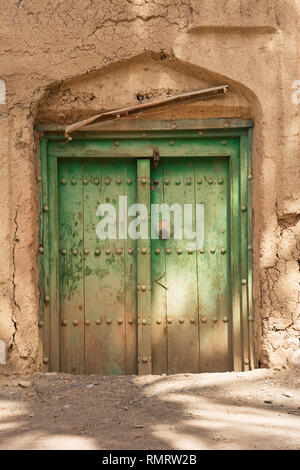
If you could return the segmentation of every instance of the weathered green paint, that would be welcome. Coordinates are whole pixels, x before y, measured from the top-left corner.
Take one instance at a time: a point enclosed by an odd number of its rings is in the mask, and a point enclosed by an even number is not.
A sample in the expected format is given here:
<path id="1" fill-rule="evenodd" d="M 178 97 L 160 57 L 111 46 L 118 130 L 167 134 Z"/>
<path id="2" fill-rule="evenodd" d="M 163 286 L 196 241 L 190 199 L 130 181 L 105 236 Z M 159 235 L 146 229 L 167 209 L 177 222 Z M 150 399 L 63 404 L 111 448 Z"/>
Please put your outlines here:
<path id="1" fill-rule="evenodd" d="M 129 120 L 119 119 L 104 121 L 87 126 L 79 132 L 74 133 L 71 135 L 78 137 L 78 135 L 92 138 L 100 131 L 105 133 L 106 138 L 109 132 L 114 132 L 113 138 L 115 138 L 117 133 L 130 131 L 132 138 L 132 133 L 139 132 L 138 137 L 141 138 L 145 137 L 145 132 L 158 133 L 163 133 L 163 137 L 172 133 L 178 135 L 187 130 L 193 137 L 193 130 L 198 135 L 202 135 L 208 132 L 215 133 L 219 138 L 220 134 L 228 136 L 234 133 L 239 136 L 244 134 L 247 135 L 249 129 L 253 128 L 253 122 L 249 120 L 234 118 L 229 119 L 211 118 L 209 119 L 198 119 L 170 120 L 141 120 L 133 119 Z M 55 132 L 57 137 L 57 132 L 65 130 L 65 125 L 45 124 L 39 124 L 36 129 L 46 132 Z M 140 131 L 143 131 L 143 135 L 141 135 Z M 64 136 L 60 137 L 65 140 Z"/>
<path id="2" fill-rule="evenodd" d="M 199 322 L 197 276 L 197 251 L 189 254 L 186 247 L 188 241 L 183 233 L 183 240 L 176 240 L 172 237 L 166 244 L 166 248 L 171 249 L 171 253 L 166 255 L 166 282 L 168 287 L 167 296 L 167 338 L 168 360 L 168 374 L 191 371 L 193 373 L 199 372 Z M 174 202 L 182 205 L 191 204 L 195 209 L 195 172 L 194 167 L 195 161 L 186 157 L 186 159 L 165 159 L 164 164 L 164 183 L 169 180 L 169 185 L 164 184 L 164 202 L 171 206 Z M 195 228 L 195 221 L 193 217 L 193 231 Z"/>
<path id="3" fill-rule="evenodd" d="M 152 335 L 153 373 L 169 373 L 230 370 L 232 367 L 228 327 L 231 323 L 229 266 L 230 262 L 229 237 L 229 161 L 221 159 L 187 159 L 161 159 L 157 170 L 152 167 L 151 203 L 156 204 L 166 203 L 170 206 L 175 203 L 191 204 L 195 216 L 196 204 L 204 204 L 204 222 L 205 232 L 203 249 L 189 252 L 187 243 L 191 243 L 185 236 L 181 241 L 173 238 L 165 240 L 152 240 L 152 314 L 153 318 Z M 154 281 L 162 272 L 166 273 L 161 282 L 167 286 L 167 290 Z M 191 229 L 195 232 L 195 217 Z M 160 220 L 166 219 L 166 215 L 161 214 Z M 174 217 L 171 216 L 171 223 L 174 228 Z M 220 251 L 225 247 L 226 253 Z"/>
<path id="4" fill-rule="evenodd" d="M 247 210 L 248 218 L 248 273 L 247 277 L 248 281 L 248 308 L 249 316 L 248 320 L 249 328 L 249 339 L 250 361 L 250 368 L 253 369 L 258 366 L 255 354 L 254 337 L 254 318 L 253 295 L 253 243 L 252 220 L 252 183 L 253 179 L 252 158 L 252 145 L 253 129 L 249 129 L 248 144 L 247 152 L 248 160 L 248 212 Z"/>
<path id="5" fill-rule="evenodd" d="M 238 152 L 230 156 L 230 203 L 231 207 L 230 216 L 230 239 L 231 261 L 230 267 L 231 269 L 231 309 L 232 313 L 231 332 L 232 343 L 233 365 L 234 370 L 238 371 L 243 370 L 242 351 L 243 343 L 241 321 L 241 269 L 240 265 L 241 261 L 241 224 L 240 201 L 240 171 L 239 150 Z"/>
<path id="6" fill-rule="evenodd" d="M 59 303 L 59 290 L 56 288 L 59 283 L 58 241 L 58 236 L 49 236 L 49 295 L 50 299 L 49 304 L 49 326 L 50 332 L 49 343 L 49 347 L 52 352 L 49 358 L 49 367 L 51 371 L 56 371 L 59 367 L 59 314 L 60 310 Z M 57 159 L 48 159 L 48 189 L 49 215 L 48 229 L 50 234 L 58 234 L 58 209 L 57 190 L 56 192 L 58 174 L 57 169 Z"/>
<path id="7" fill-rule="evenodd" d="M 230 331 L 232 325 L 231 306 L 230 300 L 231 296 L 230 261 L 231 254 L 230 241 L 230 198 L 229 159 L 215 159 L 195 161 L 195 190 L 197 203 L 204 203 L 205 227 L 203 252 L 197 252 L 199 318 L 200 360 L 200 372 L 226 371 L 232 369 L 232 357 Z"/>
<path id="8" fill-rule="evenodd" d="M 42 342 L 40 346 L 42 353 L 40 357 L 41 361 L 41 370 L 48 371 L 49 367 L 49 362 L 45 363 L 44 360 L 45 358 L 49 359 L 50 353 L 49 340 L 50 336 L 49 315 L 49 303 L 45 303 L 44 300 L 49 291 L 49 241 L 48 218 L 48 213 L 43 210 L 43 206 L 48 205 L 48 177 L 47 164 L 48 148 L 47 150 L 48 143 L 46 139 L 43 139 L 41 143 L 41 166 L 42 188 L 42 195 L 40 207 L 40 224 L 39 245 L 43 246 L 44 252 L 42 260 L 40 259 L 42 266 L 40 266 L 40 307 L 39 320 L 43 322 L 43 326 L 40 330 L 40 337 L 42 336 Z"/>
<path id="9" fill-rule="evenodd" d="M 247 139 L 243 136 L 240 141 L 240 180 L 241 184 L 240 195 L 241 219 L 241 252 L 244 253 L 248 251 L 248 170 Z M 242 320 L 243 338 L 243 365 L 244 370 L 250 370 L 249 345 L 249 337 L 248 290 L 248 257 L 245 256 L 241 258 L 241 278 L 242 276 L 241 287 L 242 290 L 241 295 Z"/>
<path id="10" fill-rule="evenodd" d="M 125 290 L 125 302 L 126 324 L 126 345 L 126 356 L 125 360 L 126 366 L 126 374 L 130 375 L 137 374 L 138 370 L 137 358 L 138 338 L 138 326 L 137 285 L 137 260 L 138 252 L 137 241 L 130 238 L 127 238 L 124 242 L 125 264 L 124 272 Z M 137 170 L 135 161 L 132 162 L 124 168 L 124 181 L 127 183 L 124 189 L 129 205 L 136 202 L 137 198 L 137 187 L 135 183 L 137 179 Z M 128 217 L 128 224 L 132 221 L 133 217 Z"/>
<path id="11" fill-rule="evenodd" d="M 152 373 L 157 374 L 168 373 L 167 335 L 167 290 L 155 281 L 161 277 L 161 283 L 167 286 L 167 280 L 165 275 L 166 271 L 166 253 L 165 251 L 166 241 L 159 238 L 151 240 L 151 285 L 152 293 L 151 300 L 152 322 L 152 336 L 151 340 L 152 346 Z M 161 204 L 164 200 L 164 186 L 163 182 L 164 176 L 164 164 L 160 161 L 156 170 L 154 167 L 153 162 L 151 162 L 151 204 Z M 156 228 L 151 225 L 152 231 Z M 160 250 L 157 256 L 156 250 Z M 159 184 L 155 184 L 158 180 Z"/>
<path id="12" fill-rule="evenodd" d="M 134 139 L 126 138 L 118 140 L 107 139 L 89 140 L 83 139 L 73 140 L 66 145 L 62 142 L 49 141 L 49 156 L 58 157 L 72 158 L 76 157 L 93 158 L 107 157 L 111 158 L 128 157 L 152 158 L 153 154 L 153 149 L 158 146 L 161 157 L 196 157 L 201 156 L 205 157 L 210 156 L 228 156 L 235 152 L 239 146 L 239 138 L 228 138 L 224 144 L 214 138 L 209 138 L 200 140 L 199 137 L 169 139 L 158 137 L 156 138 L 150 137 L 142 139 Z"/>
<path id="13" fill-rule="evenodd" d="M 148 227 L 148 237 L 144 239 L 139 238 L 138 243 L 138 284 L 137 288 L 138 298 L 138 371 L 139 375 L 151 374 L 151 285 L 150 254 L 150 234 L 149 227 L 149 217 L 147 221 Z M 137 162 L 137 202 L 144 205 L 150 215 L 150 163 L 149 159 L 139 159 Z M 141 212 L 140 217 L 142 218 L 146 216 Z"/>
<path id="14" fill-rule="evenodd" d="M 129 205 L 136 202 L 136 166 L 134 161 L 113 162 L 109 160 L 95 161 L 78 159 L 70 162 L 62 159 L 58 171 L 60 258 L 60 334 L 61 369 L 68 372 L 77 373 L 123 374 L 136 372 L 136 335 L 135 331 L 136 319 L 136 243 L 118 239 L 98 240 L 96 233 L 96 226 L 100 219 L 96 214 L 97 207 L 101 204 L 111 204 L 115 209 L 119 226 L 118 199 L 127 193 Z M 133 254 L 128 254 L 128 243 L 132 246 Z M 127 184 L 128 179 L 133 180 L 133 186 Z"/>
<path id="15" fill-rule="evenodd" d="M 60 327 L 60 371 L 79 374 L 85 372 L 84 361 L 84 287 L 83 264 L 83 198 L 82 165 L 81 160 L 76 160 L 70 165 L 64 160 L 60 160 L 58 166 L 58 189 L 59 231 L 59 276 L 60 280 L 59 287 Z M 68 183 L 65 185 L 60 184 L 63 179 Z M 72 180 L 77 184 L 71 185 Z M 66 321 L 65 327 L 61 324 Z M 66 253 L 62 254 L 64 249 Z"/>
<path id="16" fill-rule="evenodd" d="M 67 145 L 58 137 L 45 137 L 41 145 L 42 205 L 49 205 L 49 213 L 41 212 L 40 246 L 44 246 L 44 254 L 40 257 L 41 285 L 41 313 L 44 348 L 43 357 L 50 358 L 50 370 L 62 370 L 67 372 L 113 374 L 197 372 L 202 371 L 242 370 L 254 367 L 253 322 L 249 321 L 253 316 L 252 293 L 252 252 L 248 248 L 251 237 L 251 183 L 248 179 L 249 140 L 246 131 L 209 129 L 204 131 L 160 131 L 139 135 L 136 131 L 130 134 L 100 135 L 87 139 L 80 135 Z M 139 248 L 135 240 L 97 240 L 95 227 L 100 218 L 96 216 L 97 204 L 106 202 L 116 205 L 119 195 L 127 195 L 129 205 L 140 201 L 148 206 L 152 203 L 204 203 L 205 223 L 205 240 L 203 250 L 191 253 L 186 252 L 186 240 L 139 240 Z M 152 168 L 153 147 L 158 147 L 161 158 L 157 169 Z M 243 212 L 241 207 L 245 198 L 248 208 Z M 109 185 L 104 184 L 107 175 L 112 179 Z M 168 185 L 162 183 L 166 177 L 171 181 Z M 148 288 L 144 293 L 140 288 L 143 284 Z M 42 301 L 49 294 L 50 302 Z M 154 179 L 160 180 L 158 185 L 153 184 Z M 79 254 L 73 255 L 73 249 L 77 249 Z M 94 178 L 99 178 L 99 184 L 94 183 Z M 141 178 L 146 179 L 146 184 L 141 184 Z M 218 178 L 222 178 L 223 183 L 218 185 Z M 71 179 L 76 179 L 76 185 L 71 184 Z M 142 248 L 147 248 L 147 254 L 142 253 Z M 125 184 L 128 178 L 133 184 Z M 245 277 L 247 284 L 241 282 Z"/>
<path id="17" fill-rule="evenodd" d="M 111 367 L 110 358 L 107 359 L 107 350 L 110 345 L 105 342 L 111 331 L 105 332 L 106 325 L 102 314 L 99 310 L 100 306 L 104 307 L 103 303 L 106 299 L 105 286 L 105 274 L 106 270 L 105 266 L 106 260 L 104 250 L 104 245 L 100 243 L 96 236 L 96 222 L 97 224 L 96 212 L 98 205 L 103 197 L 105 197 L 105 185 L 103 181 L 105 169 L 96 160 L 90 161 L 82 162 L 82 176 L 84 181 L 88 183 L 83 185 L 83 205 L 82 209 L 83 221 L 83 240 L 84 250 L 90 251 L 83 256 L 84 286 L 84 311 L 85 315 L 84 336 L 84 351 L 85 371 L 87 374 L 96 373 L 104 373 L 107 367 Z M 97 321 L 101 320 L 103 325 L 97 325 Z M 100 254 L 94 254 L 98 253 L 97 249 L 100 250 Z"/>

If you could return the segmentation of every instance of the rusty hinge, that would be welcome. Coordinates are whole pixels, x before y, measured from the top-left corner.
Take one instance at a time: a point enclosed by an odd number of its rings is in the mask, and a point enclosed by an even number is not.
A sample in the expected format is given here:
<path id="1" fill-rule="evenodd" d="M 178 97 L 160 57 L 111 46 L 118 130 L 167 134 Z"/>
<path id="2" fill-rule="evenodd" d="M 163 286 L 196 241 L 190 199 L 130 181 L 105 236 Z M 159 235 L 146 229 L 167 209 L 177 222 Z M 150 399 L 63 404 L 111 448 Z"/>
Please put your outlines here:
<path id="1" fill-rule="evenodd" d="M 159 161 L 159 151 L 157 147 L 155 147 L 153 151 L 153 158 L 154 164 L 154 168 L 157 169 Z"/>

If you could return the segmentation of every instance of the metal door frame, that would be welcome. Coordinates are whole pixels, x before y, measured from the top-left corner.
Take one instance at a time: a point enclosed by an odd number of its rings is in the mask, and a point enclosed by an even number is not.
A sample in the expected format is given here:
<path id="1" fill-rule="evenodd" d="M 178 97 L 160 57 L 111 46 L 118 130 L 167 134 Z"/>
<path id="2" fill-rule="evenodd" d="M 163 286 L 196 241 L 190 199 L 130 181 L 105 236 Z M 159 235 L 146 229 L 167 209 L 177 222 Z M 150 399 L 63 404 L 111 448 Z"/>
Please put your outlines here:
<path id="1" fill-rule="evenodd" d="M 90 131 L 87 126 L 72 136 L 72 142 L 66 143 L 60 129 L 52 125 L 39 126 L 41 135 L 40 158 L 40 198 L 39 225 L 40 223 L 38 258 L 40 277 L 39 334 L 39 368 L 45 371 L 59 371 L 59 299 L 58 238 L 50 235 L 58 234 L 57 195 L 57 162 L 59 158 L 90 158 L 113 157 L 153 158 L 153 147 L 159 147 L 159 152 L 162 157 L 225 157 L 229 159 L 230 172 L 230 254 L 232 314 L 232 368 L 237 371 L 248 370 L 256 367 L 254 344 L 253 277 L 252 216 L 252 145 L 253 122 L 249 120 L 233 119 L 189 119 L 170 121 L 122 120 L 107 121 L 94 125 Z M 177 146 L 176 139 L 186 140 L 187 148 L 186 156 L 182 147 Z M 151 373 L 151 364 L 143 369 L 144 373 Z M 135 145 L 129 145 L 134 140 Z"/>

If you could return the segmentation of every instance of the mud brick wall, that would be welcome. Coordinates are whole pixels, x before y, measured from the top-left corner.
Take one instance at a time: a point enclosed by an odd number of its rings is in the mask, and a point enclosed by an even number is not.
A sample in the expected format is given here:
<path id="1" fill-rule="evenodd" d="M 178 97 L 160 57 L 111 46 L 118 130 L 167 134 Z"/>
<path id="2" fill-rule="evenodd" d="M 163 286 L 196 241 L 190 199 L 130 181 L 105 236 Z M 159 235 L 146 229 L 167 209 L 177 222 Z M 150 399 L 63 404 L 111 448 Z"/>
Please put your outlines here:
<path id="1" fill-rule="evenodd" d="M 142 119 L 174 118 L 237 117 L 253 119 L 255 124 L 253 148 L 254 286 L 256 353 L 261 366 L 270 366 L 283 363 L 289 353 L 299 347 L 300 323 L 299 273 L 300 227 L 300 153 L 299 120 L 300 106 L 292 102 L 293 82 L 300 79 L 300 2 L 295 0 L 33 0 L 4 0 L 5 7 L 0 17 L 0 199 L 0 339 L 6 343 L 7 365 L 0 365 L 0 370 L 32 371 L 37 370 L 39 281 L 37 259 L 38 248 L 39 134 L 35 129 L 39 123 L 70 123 L 108 109 L 137 104 L 137 95 L 156 98 L 209 86 L 229 84 L 231 92 L 225 97 L 143 113 Z"/>

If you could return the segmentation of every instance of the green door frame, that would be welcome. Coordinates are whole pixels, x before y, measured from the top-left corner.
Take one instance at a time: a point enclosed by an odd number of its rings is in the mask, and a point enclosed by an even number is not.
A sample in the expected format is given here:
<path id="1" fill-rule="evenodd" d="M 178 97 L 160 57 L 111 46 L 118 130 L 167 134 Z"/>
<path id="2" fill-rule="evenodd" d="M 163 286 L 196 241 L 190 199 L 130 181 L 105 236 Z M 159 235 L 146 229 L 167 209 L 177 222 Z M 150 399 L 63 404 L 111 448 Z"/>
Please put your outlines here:
<path id="1" fill-rule="evenodd" d="M 59 287 L 58 254 L 58 234 L 58 214 L 57 163 L 59 158 L 90 158 L 113 157 L 153 158 L 153 150 L 158 146 L 160 157 L 224 157 L 229 159 L 230 171 L 230 252 L 232 315 L 232 368 L 237 371 L 248 370 L 256 367 L 254 343 L 253 280 L 252 225 L 252 140 L 253 121 L 237 119 L 207 119 L 203 120 L 190 119 L 186 120 L 164 121 L 122 120 L 105 122 L 93 126 L 92 130 L 85 129 L 74 134 L 70 143 L 66 144 L 64 136 L 51 126 L 40 128 L 45 135 L 42 137 L 40 150 L 41 182 L 39 223 L 40 221 L 39 246 L 40 295 L 39 322 L 39 365 L 42 370 L 59 371 Z M 151 373 L 151 366 L 140 367 L 146 373 Z"/>

